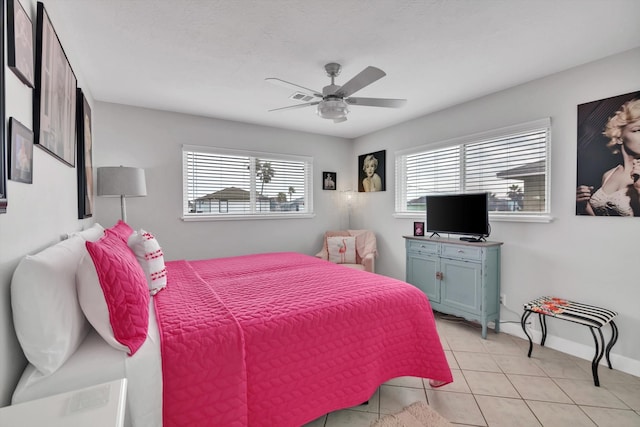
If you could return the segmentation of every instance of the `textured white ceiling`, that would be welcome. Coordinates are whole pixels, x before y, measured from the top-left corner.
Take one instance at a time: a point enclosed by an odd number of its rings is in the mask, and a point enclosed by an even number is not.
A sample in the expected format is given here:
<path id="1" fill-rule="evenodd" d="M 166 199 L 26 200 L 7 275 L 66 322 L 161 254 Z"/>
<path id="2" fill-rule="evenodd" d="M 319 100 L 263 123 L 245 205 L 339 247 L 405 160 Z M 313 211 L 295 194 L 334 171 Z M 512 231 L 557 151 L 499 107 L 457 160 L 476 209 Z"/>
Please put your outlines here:
<path id="1" fill-rule="evenodd" d="M 76 68 L 96 100 L 193 114 L 351 138 L 622 51 L 640 46 L 640 0 L 215 0 L 45 0 L 45 4 L 64 47 L 68 50 L 72 67 Z M 409 101 L 403 109 L 352 106 L 347 122 L 337 124 L 316 116 L 314 107 L 274 112 L 267 110 L 297 103 L 287 98 L 293 91 L 264 82 L 266 77 L 275 77 L 318 90 L 330 82 L 322 67 L 328 62 L 340 62 L 344 67 L 336 82 L 339 86 L 370 64 L 386 71 L 387 76 L 358 92 L 355 96 L 405 98 Z"/>

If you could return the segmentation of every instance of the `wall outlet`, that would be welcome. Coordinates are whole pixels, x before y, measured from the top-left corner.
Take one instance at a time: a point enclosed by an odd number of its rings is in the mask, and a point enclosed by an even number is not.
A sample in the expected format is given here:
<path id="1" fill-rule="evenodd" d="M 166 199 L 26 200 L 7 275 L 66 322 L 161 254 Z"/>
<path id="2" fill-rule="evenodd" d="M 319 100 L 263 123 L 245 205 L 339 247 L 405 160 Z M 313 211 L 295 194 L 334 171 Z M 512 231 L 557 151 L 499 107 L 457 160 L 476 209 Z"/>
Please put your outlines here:
<path id="1" fill-rule="evenodd" d="M 500 304 L 504 306 L 506 306 L 506 294 L 501 294 L 500 297 Z"/>

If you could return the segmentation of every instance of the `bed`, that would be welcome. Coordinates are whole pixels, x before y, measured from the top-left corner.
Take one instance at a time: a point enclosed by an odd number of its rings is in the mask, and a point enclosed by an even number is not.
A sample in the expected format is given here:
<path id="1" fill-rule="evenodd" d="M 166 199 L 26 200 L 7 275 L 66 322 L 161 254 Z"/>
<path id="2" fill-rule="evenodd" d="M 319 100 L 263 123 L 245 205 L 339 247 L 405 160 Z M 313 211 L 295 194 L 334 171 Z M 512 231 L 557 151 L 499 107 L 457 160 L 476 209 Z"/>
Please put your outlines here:
<path id="1" fill-rule="evenodd" d="M 125 377 L 128 381 L 126 426 L 300 426 L 332 411 L 357 405 L 369 399 L 381 383 L 398 376 L 416 376 L 430 379 L 439 385 L 453 381 L 438 335 L 429 302 L 420 290 L 404 282 L 371 273 L 354 270 L 303 254 L 286 252 L 192 261 L 172 261 L 156 265 L 156 271 L 164 271 L 161 291 L 134 304 L 140 311 L 148 314 L 143 336 L 114 344 L 111 340 L 118 329 L 115 325 L 107 338 L 85 302 L 80 306 L 83 314 L 91 320 L 75 349 L 71 344 L 53 370 L 29 363 L 12 397 L 15 403 Z M 79 300 L 82 294 L 82 275 L 76 272 Z M 37 364 L 32 349 L 24 353 Z M 110 229 L 103 233 L 112 237 L 118 234 Z M 18 332 L 20 342 L 29 341 Z M 17 333 L 21 322 L 16 321 Z"/>

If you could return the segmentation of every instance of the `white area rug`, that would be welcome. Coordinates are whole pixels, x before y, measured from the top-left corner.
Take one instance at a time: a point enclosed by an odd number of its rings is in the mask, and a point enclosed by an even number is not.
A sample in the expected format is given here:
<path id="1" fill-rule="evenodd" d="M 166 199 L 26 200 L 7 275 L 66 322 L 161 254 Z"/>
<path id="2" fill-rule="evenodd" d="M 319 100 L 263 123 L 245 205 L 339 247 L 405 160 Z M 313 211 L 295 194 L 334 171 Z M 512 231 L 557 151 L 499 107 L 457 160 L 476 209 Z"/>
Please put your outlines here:
<path id="1" fill-rule="evenodd" d="M 406 408 L 402 411 L 395 414 L 385 416 L 371 424 L 371 427 L 452 427 L 452 424 L 434 410 L 427 404 L 423 402 L 416 402 Z"/>

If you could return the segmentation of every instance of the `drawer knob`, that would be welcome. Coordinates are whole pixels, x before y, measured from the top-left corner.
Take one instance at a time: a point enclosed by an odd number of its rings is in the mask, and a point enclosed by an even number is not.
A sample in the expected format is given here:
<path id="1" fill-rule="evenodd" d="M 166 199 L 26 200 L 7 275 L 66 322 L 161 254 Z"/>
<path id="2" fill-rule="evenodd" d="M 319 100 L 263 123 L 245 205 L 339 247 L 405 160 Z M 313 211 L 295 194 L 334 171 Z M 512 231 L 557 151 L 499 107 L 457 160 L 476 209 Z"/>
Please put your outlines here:
<path id="1" fill-rule="evenodd" d="M 460 253 L 464 253 L 464 250 L 460 250 L 460 249 L 456 252 Z"/>

